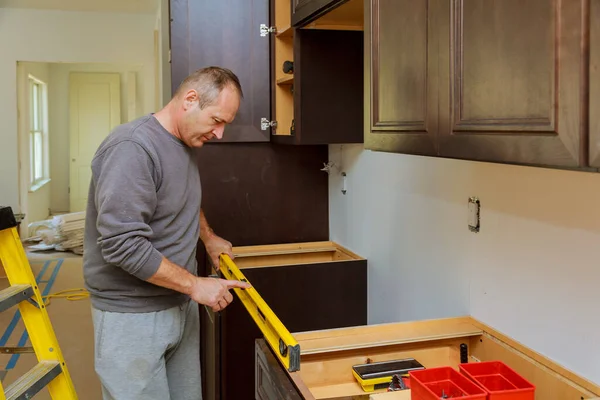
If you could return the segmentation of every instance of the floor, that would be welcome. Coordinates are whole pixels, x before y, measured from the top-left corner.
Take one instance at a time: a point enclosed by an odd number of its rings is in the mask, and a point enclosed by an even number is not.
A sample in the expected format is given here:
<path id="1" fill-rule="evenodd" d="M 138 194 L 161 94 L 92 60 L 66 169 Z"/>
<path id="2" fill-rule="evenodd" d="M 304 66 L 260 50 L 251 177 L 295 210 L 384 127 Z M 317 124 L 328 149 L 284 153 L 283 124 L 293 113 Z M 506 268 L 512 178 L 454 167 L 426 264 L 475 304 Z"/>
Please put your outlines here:
<path id="1" fill-rule="evenodd" d="M 87 400 L 101 400 L 101 393 L 93 362 L 93 330 L 89 298 L 72 301 L 64 298 L 51 298 L 47 310 L 65 360 L 79 398 Z M 43 295 L 52 294 L 63 290 L 83 288 L 82 265 L 82 257 L 69 253 L 39 253 L 27 252 L 33 272 Z M 0 346 L 30 345 L 25 335 L 24 327 L 16 306 L 0 314 Z M 0 377 L 5 374 L 2 382 L 5 387 L 37 363 L 35 355 L 31 353 L 17 355 L 0 355 Z M 51 400 L 46 388 L 34 398 L 36 400 Z M 0 290 L 8 285 L 7 279 L 0 277 Z"/>

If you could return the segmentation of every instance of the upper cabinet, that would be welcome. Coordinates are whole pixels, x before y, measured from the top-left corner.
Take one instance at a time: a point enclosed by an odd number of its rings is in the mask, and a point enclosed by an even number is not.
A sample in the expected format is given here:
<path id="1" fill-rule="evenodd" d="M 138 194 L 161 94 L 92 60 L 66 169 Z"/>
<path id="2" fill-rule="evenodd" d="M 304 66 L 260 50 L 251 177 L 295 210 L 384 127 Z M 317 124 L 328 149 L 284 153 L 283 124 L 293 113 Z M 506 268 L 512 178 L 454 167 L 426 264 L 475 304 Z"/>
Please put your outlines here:
<path id="1" fill-rule="evenodd" d="M 452 110 L 440 119 L 440 155 L 453 157 L 514 163 L 571 167 L 584 166 L 586 156 L 583 116 L 586 77 L 583 73 L 584 51 L 581 40 L 584 34 L 583 13 L 583 1 L 533 0 L 522 2 L 515 0 L 494 1 L 490 0 L 464 0 L 453 2 L 453 8 L 446 11 L 451 17 L 449 27 L 451 50 L 442 52 L 449 56 L 440 72 L 440 110 Z"/>
<path id="2" fill-rule="evenodd" d="M 352 7 L 353 1 L 347 2 L 351 9 L 343 5 L 337 9 L 332 21 L 325 19 L 318 22 L 324 29 L 313 29 L 314 25 L 299 30 L 291 26 L 291 0 L 244 0 L 216 1 L 170 0 L 171 32 L 172 84 L 174 91 L 187 75 L 199 68 L 211 65 L 217 65 L 229 68 L 239 76 L 244 92 L 244 98 L 234 122 L 226 128 L 223 140 L 210 142 L 273 142 L 288 144 L 363 143 L 363 90 L 364 62 L 362 25 L 363 21 L 362 1 Z M 353 14 L 352 24 L 345 18 Z"/>
<path id="3" fill-rule="evenodd" d="M 589 13 L 584 1 L 532 0 L 525 2 L 514 0 L 441 0 L 421 1 L 399 0 L 365 0 L 365 147 L 370 149 L 475 160 L 564 167 L 586 167 L 588 158 L 586 97 L 588 90 L 586 30 Z M 592 82 L 592 91 L 600 92 L 597 77 Z M 600 146 L 592 158 L 600 163 Z M 592 58 L 598 66 L 598 54 L 592 49 Z M 593 0 L 593 8 L 598 15 L 598 1 Z M 589 120 L 598 126 L 598 118 Z"/>
<path id="4" fill-rule="evenodd" d="M 367 149 L 426 155 L 437 155 L 438 121 L 439 117 L 438 102 L 439 89 L 438 70 L 442 58 L 440 54 L 441 18 L 441 7 L 433 2 L 409 0 L 365 0 L 365 87 L 364 91 L 365 117 L 364 121 L 365 145 Z"/>
<path id="5" fill-rule="evenodd" d="M 272 134 L 272 141 L 285 144 L 363 143 L 363 94 L 364 59 L 362 23 L 363 19 L 362 0 L 356 8 L 355 0 L 338 8 L 338 12 L 349 14 L 355 13 L 353 25 L 335 25 L 336 16 L 332 25 L 325 19 L 326 24 L 319 20 L 320 29 L 313 29 L 315 24 L 301 28 L 293 28 L 290 20 L 292 3 L 288 0 L 274 0 L 272 13 L 273 19 L 269 30 L 272 38 L 272 112 L 273 120 L 269 122 Z"/>

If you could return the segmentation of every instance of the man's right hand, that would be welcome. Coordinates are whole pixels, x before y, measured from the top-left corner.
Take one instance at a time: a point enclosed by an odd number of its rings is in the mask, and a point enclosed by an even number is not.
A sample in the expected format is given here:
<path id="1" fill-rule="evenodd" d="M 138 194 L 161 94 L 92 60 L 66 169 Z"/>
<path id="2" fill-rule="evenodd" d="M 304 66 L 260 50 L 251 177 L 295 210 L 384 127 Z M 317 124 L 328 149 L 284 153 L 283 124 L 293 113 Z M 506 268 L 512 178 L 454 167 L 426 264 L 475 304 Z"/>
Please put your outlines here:
<path id="1" fill-rule="evenodd" d="M 198 303 L 211 307 L 214 312 L 217 312 L 224 309 L 233 299 L 233 295 L 228 291 L 233 288 L 239 288 L 246 289 L 252 287 L 249 283 L 233 280 L 229 280 L 217 278 L 208 278 L 198 277 L 195 281 L 190 293 L 191 298 Z"/>

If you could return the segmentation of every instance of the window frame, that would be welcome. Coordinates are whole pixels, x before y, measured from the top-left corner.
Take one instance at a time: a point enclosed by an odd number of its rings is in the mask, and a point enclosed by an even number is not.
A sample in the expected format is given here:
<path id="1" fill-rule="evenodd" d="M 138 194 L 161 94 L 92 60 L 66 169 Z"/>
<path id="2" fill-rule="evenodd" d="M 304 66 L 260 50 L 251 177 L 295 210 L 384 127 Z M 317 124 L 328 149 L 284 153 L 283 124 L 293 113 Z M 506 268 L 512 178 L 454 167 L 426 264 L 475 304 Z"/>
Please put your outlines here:
<path id="1" fill-rule="evenodd" d="M 30 192 L 38 190 L 50 181 L 49 162 L 48 112 L 47 84 L 43 81 L 30 74 L 28 76 L 29 110 L 28 131 L 29 153 L 29 182 Z"/>

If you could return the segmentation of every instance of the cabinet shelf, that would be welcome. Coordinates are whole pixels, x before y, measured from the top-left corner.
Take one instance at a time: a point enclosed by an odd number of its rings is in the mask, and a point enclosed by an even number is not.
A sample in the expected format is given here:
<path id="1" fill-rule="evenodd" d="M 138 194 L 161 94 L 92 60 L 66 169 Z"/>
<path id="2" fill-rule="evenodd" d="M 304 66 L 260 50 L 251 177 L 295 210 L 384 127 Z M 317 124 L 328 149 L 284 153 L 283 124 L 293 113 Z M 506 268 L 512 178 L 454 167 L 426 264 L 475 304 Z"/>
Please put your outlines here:
<path id="1" fill-rule="evenodd" d="M 280 85 L 289 85 L 293 84 L 294 80 L 294 76 L 293 75 L 289 75 L 282 78 L 277 79 L 277 84 Z"/>
<path id="2" fill-rule="evenodd" d="M 277 32 L 276 37 L 281 38 L 289 38 L 293 37 L 293 27 L 290 25 L 289 25 L 282 27 L 283 28 L 277 30 Z"/>

